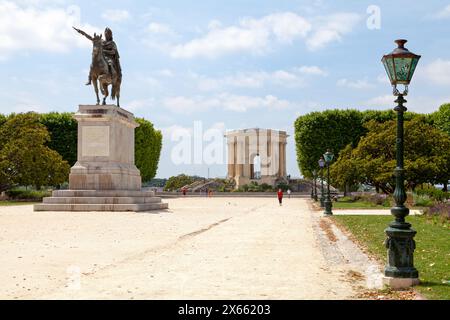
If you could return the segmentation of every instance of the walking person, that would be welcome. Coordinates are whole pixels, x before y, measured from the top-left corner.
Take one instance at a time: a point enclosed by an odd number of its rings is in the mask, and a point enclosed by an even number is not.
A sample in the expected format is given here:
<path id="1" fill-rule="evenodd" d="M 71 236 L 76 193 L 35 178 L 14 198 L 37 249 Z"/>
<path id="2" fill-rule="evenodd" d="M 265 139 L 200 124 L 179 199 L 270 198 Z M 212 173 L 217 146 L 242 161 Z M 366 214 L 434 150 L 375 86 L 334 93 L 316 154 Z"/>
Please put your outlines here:
<path id="1" fill-rule="evenodd" d="M 288 197 L 290 200 L 291 190 L 290 189 L 287 190 Z"/>
<path id="2" fill-rule="evenodd" d="M 280 207 L 281 205 L 282 207 L 283 192 L 281 188 L 279 189 L 278 190 L 277 195 Z"/>

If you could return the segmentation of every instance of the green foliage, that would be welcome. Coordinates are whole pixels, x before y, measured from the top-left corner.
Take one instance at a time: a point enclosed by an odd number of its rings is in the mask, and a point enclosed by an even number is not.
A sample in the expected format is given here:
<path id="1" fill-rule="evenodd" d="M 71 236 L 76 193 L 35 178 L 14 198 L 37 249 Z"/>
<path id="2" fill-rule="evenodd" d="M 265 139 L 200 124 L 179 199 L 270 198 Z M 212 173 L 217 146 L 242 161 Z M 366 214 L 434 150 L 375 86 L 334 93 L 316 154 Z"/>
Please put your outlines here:
<path id="1" fill-rule="evenodd" d="M 374 193 L 363 193 L 359 194 L 354 194 L 340 198 L 338 200 L 333 206 L 337 208 L 380 208 L 389 207 L 391 204 L 390 198 L 386 195 Z"/>
<path id="2" fill-rule="evenodd" d="M 150 181 L 156 174 L 161 151 L 162 145 L 162 134 L 160 130 L 155 130 L 152 123 L 142 118 L 137 118 L 135 119 L 139 126 L 135 130 L 135 163 L 141 174 L 143 181 Z"/>
<path id="3" fill-rule="evenodd" d="M 5 115 L 1 114 L 0 115 L 0 127 L 7 121 L 7 117 Z"/>
<path id="4" fill-rule="evenodd" d="M 168 179 L 160 178 L 154 178 L 152 179 L 144 184 L 142 184 L 146 186 L 147 187 L 164 187 L 167 182 Z"/>
<path id="5" fill-rule="evenodd" d="M 205 179 L 200 177 L 194 176 L 189 176 L 184 174 L 180 174 L 180 175 L 170 177 L 167 182 L 164 188 L 165 191 L 174 191 L 178 190 L 184 186 L 191 184 L 196 181 L 203 180 Z"/>
<path id="6" fill-rule="evenodd" d="M 413 194 L 414 205 L 416 206 L 423 207 L 427 207 L 433 205 L 434 202 L 433 201 L 428 195 L 419 195 L 415 193 L 416 194 Z"/>
<path id="7" fill-rule="evenodd" d="M 450 135 L 450 103 L 446 104 L 444 104 L 440 106 L 439 110 L 435 112 L 431 115 L 432 120 L 433 119 L 435 126 L 442 130 L 448 134 Z"/>
<path id="8" fill-rule="evenodd" d="M 47 146 L 56 151 L 68 162 L 70 166 L 73 166 L 77 160 L 77 122 L 73 117 L 73 113 L 62 113 L 53 112 L 40 115 L 40 122 L 45 125 L 50 134 L 50 139 L 47 143 Z"/>
<path id="9" fill-rule="evenodd" d="M 448 199 L 450 199 L 450 193 L 436 188 L 430 185 L 422 185 L 421 187 L 415 190 L 415 193 L 419 196 L 427 196 L 438 202 L 442 202 Z"/>
<path id="10" fill-rule="evenodd" d="M 233 191 L 240 192 L 274 192 L 275 190 L 272 186 L 266 183 L 259 184 L 255 181 L 253 181 L 248 184 L 240 186 L 238 189 L 237 189 Z"/>
<path id="11" fill-rule="evenodd" d="M 349 144 L 340 152 L 339 156 L 334 164 L 330 168 L 331 184 L 341 190 L 344 190 L 345 195 L 349 189 L 351 189 L 361 181 L 361 173 L 359 169 L 360 165 L 358 160 L 352 157 L 352 146 L 353 145 Z"/>
<path id="12" fill-rule="evenodd" d="M 321 112 L 314 112 L 298 117 L 294 124 L 295 128 L 295 138 L 296 144 L 297 160 L 300 170 L 305 177 L 312 178 L 312 171 L 318 168 L 318 161 L 320 157 L 327 149 L 331 149 L 334 153 L 336 158 L 339 157 L 341 151 L 350 144 L 353 148 L 357 145 L 360 138 L 367 133 L 367 128 L 363 125 L 369 121 L 382 122 L 392 120 L 396 118 L 395 112 L 391 110 L 383 111 L 368 110 L 368 111 L 348 110 L 328 110 Z M 405 120 L 411 120 L 419 115 L 408 111 L 405 115 Z"/>
<path id="13" fill-rule="evenodd" d="M 345 182 L 355 178 L 356 181 L 370 185 L 386 193 L 393 193 L 395 184 L 393 173 L 396 163 L 395 145 L 396 137 L 396 121 L 390 121 L 380 123 L 373 120 L 365 124 L 368 133 L 361 138 L 357 146 L 349 153 L 347 148 L 345 157 L 341 157 L 332 165 L 333 181 Z M 450 172 L 449 168 L 450 158 L 450 137 L 440 130 L 428 124 L 427 118 L 417 116 L 409 121 L 405 121 L 405 176 L 407 187 L 413 189 L 418 185 L 429 182 L 436 183 L 449 179 Z M 353 168 L 354 172 L 349 172 L 345 170 Z"/>
<path id="14" fill-rule="evenodd" d="M 359 138 L 365 131 L 362 125 L 362 113 L 356 110 L 327 110 L 323 112 L 313 112 L 303 116 L 298 117 L 295 123 L 295 136 L 298 166 L 305 177 L 312 177 L 312 171 L 318 167 L 318 161 L 322 154 L 329 148 L 338 156 L 341 149 L 349 144 L 356 145 Z"/>
<path id="15" fill-rule="evenodd" d="M 21 188 L 15 188 L 17 189 L 12 189 L 7 191 L 6 193 L 9 198 L 15 200 L 25 200 L 38 201 L 42 201 L 42 198 L 51 196 L 51 191 L 47 190 L 28 190 Z"/>
<path id="16" fill-rule="evenodd" d="M 5 190 L 16 184 L 21 185 L 33 185 L 38 189 L 42 186 L 52 186 L 60 184 L 67 180 L 70 167 L 56 151 L 50 149 L 46 144 L 50 138 L 49 134 L 45 126 L 39 123 L 39 116 L 34 113 L 10 115 L 7 120 L 0 128 L 0 187 Z"/>

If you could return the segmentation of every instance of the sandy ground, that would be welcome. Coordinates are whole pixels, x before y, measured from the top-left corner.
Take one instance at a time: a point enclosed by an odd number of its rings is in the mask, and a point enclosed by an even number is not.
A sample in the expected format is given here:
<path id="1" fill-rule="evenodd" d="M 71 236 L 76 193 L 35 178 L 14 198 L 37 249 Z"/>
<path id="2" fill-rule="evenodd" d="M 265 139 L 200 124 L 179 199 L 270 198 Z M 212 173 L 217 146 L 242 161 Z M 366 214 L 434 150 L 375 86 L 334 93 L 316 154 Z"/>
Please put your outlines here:
<path id="1" fill-rule="evenodd" d="M 354 297 L 366 282 L 360 275 L 371 266 L 371 262 L 349 241 L 334 228 L 338 240 L 331 241 L 321 223 L 320 214 L 311 210 L 307 199 L 285 199 L 283 206 L 279 206 L 276 199 L 264 198 L 182 198 L 168 200 L 170 209 L 164 212 L 142 213 L 77 213 L 33 212 L 31 206 L 0 207 L 0 299 L 348 299 Z"/>

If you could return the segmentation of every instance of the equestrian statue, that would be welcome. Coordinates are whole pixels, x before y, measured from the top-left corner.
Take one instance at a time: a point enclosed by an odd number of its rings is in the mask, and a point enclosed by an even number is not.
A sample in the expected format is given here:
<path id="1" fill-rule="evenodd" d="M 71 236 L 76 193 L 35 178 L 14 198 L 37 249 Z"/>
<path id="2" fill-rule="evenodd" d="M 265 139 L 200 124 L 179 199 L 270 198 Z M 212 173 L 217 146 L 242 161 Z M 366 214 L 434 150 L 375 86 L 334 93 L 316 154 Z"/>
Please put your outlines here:
<path id="1" fill-rule="evenodd" d="M 92 60 L 87 85 L 93 84 L 97 99 L 97 106 L 100 102 L 98 89 L 98 85 L 103 95 L 103 105 L 106 105 L 106 99 L 109 95 L 108 86 L 112 84 L 111 95 L 111 99 L 113 100 L 117 99 L 117 107 L 120 107 L 120 90 L 122 78 L 122 73 L 120 63 L 120 56 L 116 45 L 113 39 L 113 35 L 111 29 L 107 28 L 104 30 L 105 40 L 103 40 L 101 34 L 97 35 L 96 33 L 92 36 L 81 30 L 73 27 L 77 32 L 89 39 L 93 43 Z"/>

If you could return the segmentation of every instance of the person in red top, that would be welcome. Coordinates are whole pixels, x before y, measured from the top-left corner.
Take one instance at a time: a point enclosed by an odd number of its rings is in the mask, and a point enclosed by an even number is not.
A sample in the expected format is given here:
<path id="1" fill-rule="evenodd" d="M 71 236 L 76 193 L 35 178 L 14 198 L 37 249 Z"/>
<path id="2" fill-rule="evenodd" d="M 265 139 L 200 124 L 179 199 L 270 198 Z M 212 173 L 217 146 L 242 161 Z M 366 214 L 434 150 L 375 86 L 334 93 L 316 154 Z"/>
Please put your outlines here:
<path id="1" fill-rule="evenodd" d="M 278 198 L 279 202 L 280 207 L 282 204 L 283 192 L 281 188 L 280 188 L 277 193 Z"/>

